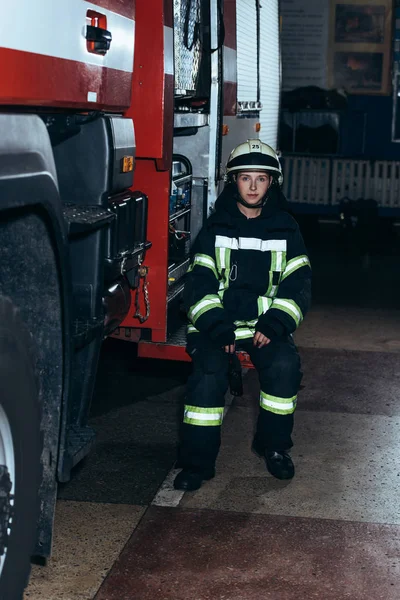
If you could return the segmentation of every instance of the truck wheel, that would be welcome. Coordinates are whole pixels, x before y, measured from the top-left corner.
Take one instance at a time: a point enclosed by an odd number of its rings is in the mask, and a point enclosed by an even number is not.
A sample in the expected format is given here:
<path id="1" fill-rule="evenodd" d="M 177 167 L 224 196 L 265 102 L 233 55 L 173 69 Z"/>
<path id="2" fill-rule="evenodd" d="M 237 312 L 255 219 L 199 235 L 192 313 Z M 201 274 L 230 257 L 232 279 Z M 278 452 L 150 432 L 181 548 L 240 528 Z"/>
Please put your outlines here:
<path id="1" fill-rule="evenodd" d="M 34 370 L 31 338 L 20 319 L 19 312 L 9 299 L 0 295 L 0 488 L 0 598 L 10 600 L 22 600 L 24 590 L 28 581 L 30 570 L 30 560 L 35 546 L 36 528 L 39 506 L 39 489 L 41 478 L 42 437 L 40 427 L 40 415 L 37 385 Z"/>

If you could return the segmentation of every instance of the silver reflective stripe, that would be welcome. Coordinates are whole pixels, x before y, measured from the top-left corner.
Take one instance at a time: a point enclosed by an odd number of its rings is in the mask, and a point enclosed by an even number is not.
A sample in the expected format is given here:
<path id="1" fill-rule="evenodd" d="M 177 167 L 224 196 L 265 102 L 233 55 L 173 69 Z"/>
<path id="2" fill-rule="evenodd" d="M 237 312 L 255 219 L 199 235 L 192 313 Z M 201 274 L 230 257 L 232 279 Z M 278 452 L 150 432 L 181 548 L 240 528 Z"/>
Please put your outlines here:
<path id="1" fill-rule="evenodd" d="M 263 240 L 256 238 L 239 238 L 238 243 L 239 249 L 246 250 L 257 250 L 262 252 L 271 251 L 286 251 L 286 240 Z"/>
<path id="2" fill-rule="evenodd" d="M 240 340 L 244 339 L 251 338 L 253 337 L 255 333 L 255 329 L 254 328 L 252 329 L 243 327 L 241 328 L 236 329 L 235 334 L 235 338 L 236 340 Z"/>
<path id="3" fill-rule="evenodd" d="M 200 407 L 185 405 L 184 410 L 184 423 L 193 425 L 206 426 L 219 426 L 222 424 L 224 411 L 224 407 L 213 407 L 209 408 L 205 407 Z"/>
<path id="4" fill-rule="evenodd" d="M 196 321 L 202 314 L 212 309 L 217 308 L 223 309 L 222 304 L 220 299 L 218 295 L 208 295 L 191 307 L 188 314 L 190 320 L 191 320 L 194 325 Z"/>
<path id="5" fill-rule="evenodd" d="M 281 272 L 285 270 L 286 262 L 286 252 L 276 251 L 272 251 L 271 254 L 271 271 L 276 271 Z"/>
<path id="6" fill-rule="evenodd" d="M 278 271 L 282 271 L 283 269 L 283 252 L 277 252 L 275 253 L 276 259 L 276 268 L 273 270 Z"/>
<path id="7" fill-rule="evenodd" d="M 287 246 L 286 240 L 264 240 L 256 238 L 246 238 L 242 237 L 238 238 L 229 238 L 231 237 L 216 235 L 215 248 L 227 248 L 233 250 L 255 250 L 263 252 L 269 251 L 286 252 Z"/>
<path id="8" fill-rule="evenodd" d="M 260 398 L 260 404 L 262 408 L 271 412 L 282 415 L 294 413 L 297 402 L 297 395 L 290 398 L 277 397 L 267 394 L 261 391 Z"/>
<path id="9" fill-rule="evenodd" d="M 226 253 L 225 248 L 220 247 L 216 247 L 216 254 L 218 271 L 220 271 L 220 272 L 224 269 L 226 269 Z"/>
<path id="10" fill-rule="evenodd" d="M 282 281 L 298 269 L 307 266 L 311 267 L 309 259 L 306 255 L 302 255 L 290 260 L 287 264 L 282 277 Z"/>
<path id="11" fill-rule="evenodd" d="M 272 285 L 271 287 L 269 296 L 272 298 L 276 296 L 278 290 L 278 286 L 276 286 Z"/>
<path id="12" fill-rule="evenodd" d="M 268 311 L 272 304 L 272 300 L 271 298 L 263 297 L 259 297 L 258 300 L 258 314 L 259 316 L 266 313 Z"/>
<path id="13" fill-rule="evenodd" d="M 187 333 L 199 333 L 199 330 L 194 327 L 194 326 L 189 324 L 187 327 Z"/>
<path id="14" fill-rule="evenodd" d="M 293 318 L 297 326 L 298 326 L 303 319 L 303 316 L 301 310 L 297 304 L 297 303 L 292 300 L 286 299 L 275 298 L 272 303 L 272 307 L 283 311 Z"/>
<path id="15" fill-rule="evenodd" d="M 277 293 L 278 287 L 277 285 L 273 285 L 273 272 L 271 269 L 269 272 L 269 283 L 268 288 L 266 294 L 266 296 L 271 298 L 275 297 L 276 293 Z"/>
<path id="16" fill-rule="evenodd" d="M 258 320 L 259 319 L 253 319 L 255 320 L 247 321 L 235 321 L 234 324 L 238 327 L 249 327 L 251 328 L 255 326 Z"/>
<path id="17" fill-rule="evenodd" d="M 215 242 L 215 247 L 218 248 L 225 248 L 237 250 L 239 249 L 238 243 L 238 239 L 236 238 L 230 238 L 226 236 L 224 236 L 216 235 Z"/>
<path id="18" fill-rule="evenodd" d="M 221 247 L 215 247 L 216 257 L 216 265 L 219 277 L 221 278 L 220 280 L 218 294 L 222 301 L 224 293 L 229 286 L 229 279 L 230 265 L 231 251 L 229 248 Z"/>
<path id="19" fill-rule="evenodd" d="M 196 265 L 204 267 L 210 268 L 216 277 L 217 277 L 217 273 L 216 266 L 215 262 L 210 256 L 202 254 L 196 254 L 194 257 L 192 265 L 191 266 L 191 271 L 194 267 Z"/>

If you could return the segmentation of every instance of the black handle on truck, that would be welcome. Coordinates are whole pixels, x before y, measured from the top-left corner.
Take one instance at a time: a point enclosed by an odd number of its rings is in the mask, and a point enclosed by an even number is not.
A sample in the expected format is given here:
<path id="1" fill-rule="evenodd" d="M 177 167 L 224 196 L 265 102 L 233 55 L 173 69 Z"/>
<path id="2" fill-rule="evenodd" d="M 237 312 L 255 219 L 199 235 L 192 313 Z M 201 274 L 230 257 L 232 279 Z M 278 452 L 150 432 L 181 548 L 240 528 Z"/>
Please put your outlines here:
<path id="1" fill-rule="evenodd" d="M 110 31 L 102 28 L 90 25 L 87 25 L 86 34 L 86 40 L 93 43 L 92 52 L 101 55 L 105 55 L 110 48 L 112 39 L 112 35 Z"/>

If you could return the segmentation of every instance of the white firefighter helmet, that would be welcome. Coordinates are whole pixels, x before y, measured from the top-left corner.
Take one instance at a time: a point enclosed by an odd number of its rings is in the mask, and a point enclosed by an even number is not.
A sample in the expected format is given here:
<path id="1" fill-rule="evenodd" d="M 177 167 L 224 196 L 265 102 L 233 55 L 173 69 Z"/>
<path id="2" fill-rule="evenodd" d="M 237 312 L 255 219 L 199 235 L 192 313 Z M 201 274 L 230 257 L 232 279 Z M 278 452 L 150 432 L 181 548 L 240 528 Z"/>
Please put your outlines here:
<path id="1" fill-rule="evenodd" d="M 226 170 L 227 175 L 233 174 L 239 171 L 248 170 L 255 170 L 266 171 L 277 178 L 279 185 L 283 184 L 283 175 L 279 159 L 274 149 L 270 146 L 258 139 L 248 139 L 247 141 L 238 145 L 231 153 L 228 160 Z"/>

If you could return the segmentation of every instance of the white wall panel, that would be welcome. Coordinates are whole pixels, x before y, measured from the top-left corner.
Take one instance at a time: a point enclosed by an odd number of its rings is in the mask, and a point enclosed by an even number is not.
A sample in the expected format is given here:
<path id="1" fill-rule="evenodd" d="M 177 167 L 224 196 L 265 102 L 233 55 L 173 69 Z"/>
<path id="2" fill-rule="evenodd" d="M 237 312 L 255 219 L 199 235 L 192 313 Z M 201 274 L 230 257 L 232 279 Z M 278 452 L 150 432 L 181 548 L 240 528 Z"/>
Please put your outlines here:
<path id="1" fill-rule="evenodd" d="M 260 100 L 263 106 L 260 116 L 261 129 L 259 137 L 263 141 L 275 148 L 277 147 L 277 139 L 278 129 L 281 77 L 279 31 L 279 11 L 278 0 L 262 0 L 260 12 Z"/>
<path id="2" fill-rule="evenodd" d="M 256 0 L 236 0 L 237 20 L 237 98 L 239 102 L 244 101 L 257 101 L 258 78 L 257 69 L 257 23 Z"/>

